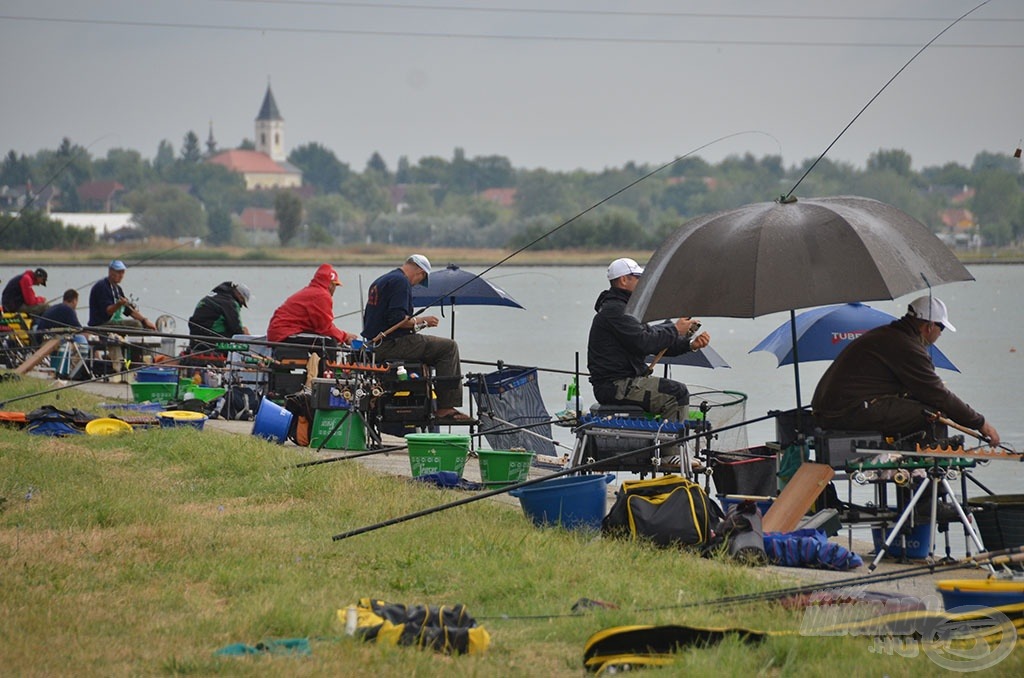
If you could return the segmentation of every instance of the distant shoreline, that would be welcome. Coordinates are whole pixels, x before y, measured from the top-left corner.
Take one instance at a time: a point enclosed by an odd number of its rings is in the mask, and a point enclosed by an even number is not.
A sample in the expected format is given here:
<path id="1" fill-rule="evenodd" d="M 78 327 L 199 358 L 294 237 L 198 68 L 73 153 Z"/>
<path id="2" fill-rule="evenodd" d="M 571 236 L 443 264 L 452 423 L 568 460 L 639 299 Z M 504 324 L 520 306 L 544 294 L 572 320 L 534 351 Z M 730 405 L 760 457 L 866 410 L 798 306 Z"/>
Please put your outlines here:
<path id="1" fill-rule="evenodd" d="M 273 251 L 232 247 L 191 249 L 185 257 L 181 245 L 165 239 L 121 249 L 90 250 L 85 252 L 51 251 L 0 251 L 0 266 L 34 266 L 57 265 L 73 267 L 101 267 L 114 258 L 123 259 L 128 266 L 139 265 L 173 267 L 306 267 L 328 262 L 338 266 L 355 267 L 362 266 L 378 268 L 382 265 L 399 264 L 409 253 L 420 252 L 426 255 L 435 267 L 443 267 L 450 263 L 465 267 L 481 268 L 501 264 L 544 267 L 605 265 L 613 259 L 626 255 L 644 262 L 654 253 L 650 250 L 584 251 L 580 250 L 544 250 L 526 251 L 513 255 L 509 250 L 491 249 L 438 248 L 407 248 L 368 246 L 319 250 L 301 249 L 277 249 Z M 1024 264 L 1024 253 L 1017 249 L 1008 248 L 979 255 L 965 256 L 961 253 L 955 253 L 964 265 Z"/>

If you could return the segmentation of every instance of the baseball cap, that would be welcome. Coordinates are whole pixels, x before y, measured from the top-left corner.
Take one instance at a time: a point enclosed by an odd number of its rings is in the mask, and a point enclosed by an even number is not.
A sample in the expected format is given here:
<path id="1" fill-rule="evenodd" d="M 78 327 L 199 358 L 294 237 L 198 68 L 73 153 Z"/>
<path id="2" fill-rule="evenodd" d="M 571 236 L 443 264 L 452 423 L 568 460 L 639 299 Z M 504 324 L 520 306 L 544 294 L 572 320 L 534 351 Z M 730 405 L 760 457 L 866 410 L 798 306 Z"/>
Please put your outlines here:
<path id="1" fill-rule="evenodd" d="M 954 333 L 956 330 L 949 320 L 946 305 L 940 299 L 930 296 L 922 296 L 911 302 L 908 306 L 908 315 L 926 321 L 940 324 Z"/>
<path id="2" fill-rule="evenodd" d="M 431 266 L 429 261 L 423 254 L 413 254 L 405 261 L 414 263 L 416 265 L 427 274 L 427 276 L 420 285 L 428 287 L 429 275 L 431 272 Z"/>
<path id="3" fill-rule="evenodd" d="M 242 305 L 247 307 L 248 302 L 251 296 L 251 291 L 249 287 L 243 283 L 233 283 L 233 287 L 239 294 L 242 298 L 241 303 Z"/>
<path id="4" fill-rule="evenodd" d="M 109 269 L 117 271 L 125 271 L 127 267 L 126 266 L 123 261 L 115 259 L 111 261 L 109 265 Z"/>
<path id="5" fill-rule="evenodd" d="M 339 275 L 334 267 L 327 263 L 319 265 L 314 277 L 317 278 L 326 278 L 327 281 L 336 286 L 342 286 Z"/>
<path id="6" fill-rule="evenodd" d="M 48 275 L 46 270 L 40 267 L 33 272 L 34 278 L 39 282 L 37 283 L 43 286 L 46 286 Z"/>
<path id="7" fill-rule="evenodd" d="M 640 266 L 636 261 L 630 258 L 620 258 L 613 261 L 609 266 L 607 270 L 607 276 L 608 280 L 614 280 L 623 276 L 630 275 L 641 276 L 644 272 L 644 268 Z"/>

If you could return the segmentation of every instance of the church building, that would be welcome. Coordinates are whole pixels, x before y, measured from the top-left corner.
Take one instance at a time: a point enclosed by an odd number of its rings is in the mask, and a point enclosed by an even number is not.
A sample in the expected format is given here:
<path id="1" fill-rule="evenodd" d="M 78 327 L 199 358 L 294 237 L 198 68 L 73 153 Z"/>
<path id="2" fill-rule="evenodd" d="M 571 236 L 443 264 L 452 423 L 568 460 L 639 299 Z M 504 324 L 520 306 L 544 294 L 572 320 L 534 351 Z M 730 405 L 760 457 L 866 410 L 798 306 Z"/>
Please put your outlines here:
<path id="1" fill-rule="evenodd" d="M 297 188 L 302 186 L 302 171 L 288 162 L 284 138 L 284 120 L 280 113 L 269 84 L 264 99 L 255 122 L 255 150 L 229 150 L 218 153 L 209 158 L 209 162 L 219 164 L 234 172 L 243 174 L 247 190 L 267 189 Z"/>

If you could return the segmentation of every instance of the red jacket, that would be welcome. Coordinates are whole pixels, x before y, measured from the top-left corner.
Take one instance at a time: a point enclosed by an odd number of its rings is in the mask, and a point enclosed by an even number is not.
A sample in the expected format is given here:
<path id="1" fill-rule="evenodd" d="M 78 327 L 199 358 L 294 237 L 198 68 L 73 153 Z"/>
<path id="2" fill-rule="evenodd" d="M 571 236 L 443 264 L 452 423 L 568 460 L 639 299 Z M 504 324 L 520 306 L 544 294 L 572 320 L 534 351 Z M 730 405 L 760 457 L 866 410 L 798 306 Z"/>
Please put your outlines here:
<path id="1" fill-rule="evenodd" d="M 268 326 L 267 339 L 273 342 L 280 342 L 293 335 L 301 333 L 309 333 L 332 337 L 342 343 L 348 343 L 357 336 L 346 332 L 334 326 L 333 299 L 330 290 L 333 280 L 337 280 L 337 274 L 330 265 L 324 264 L 319 267 L 309 285 L 287 298 L 285 302 L 275 310 Z"/>

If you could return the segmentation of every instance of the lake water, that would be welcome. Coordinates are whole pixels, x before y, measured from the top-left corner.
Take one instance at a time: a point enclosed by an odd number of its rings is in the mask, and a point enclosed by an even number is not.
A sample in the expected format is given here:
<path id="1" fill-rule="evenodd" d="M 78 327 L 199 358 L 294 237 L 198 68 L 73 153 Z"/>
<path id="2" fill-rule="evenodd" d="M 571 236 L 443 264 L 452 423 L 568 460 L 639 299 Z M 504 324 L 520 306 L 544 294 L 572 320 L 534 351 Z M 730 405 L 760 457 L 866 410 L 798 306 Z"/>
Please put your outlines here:
<path id="1" fill-rule="evenodd" d="M 551 413 L 565 408 L 564 386 L 572 377 L 551 370 L 572 372 L 579 354 L 580 370 L 586 370 L 586 342 L 596 297 L 607 285 L 603 266 L 528 267 L 504 265 L 485 275 L 526 308 L 463 306 L 455 314 L 446 306 L 437 332 L 449 337 L 453 321 L 463 360 L 539 367 L 542 395 Z M 1005 443 L 1019 449 L 1024 445 L 1024 420 L 1017 394 L 1024 371 L 1024 314 L 1019 298 L 1024 285 L 1024 266 L 982 265 L 970 267 L 976 281 L 940 286 L 934 293 L 946 302 L 958 333 L 945 332 L 937 344 L 962 372 L 939 370 L 951 389 L 994 423 Z M 229 279 L 246 283 L 254 292 L 248 309 L 243 309 L 243 321 L 254 334 L 262 334 L 275 308 L 310 280 L 316 266 L 162 266 L 152 262 L 133 267 L 130 260 L 123 286 L 151 319 L 167 314 L 176 320 L 176 333 L 187 334 L 187 320 L 197 300 L 219 283 Z M 746 394 L 746 419 L 796 406 L 793 366 L 777 367 L 777 358 L 766 352 L 748 353 L 761 339 L 789 318 L 786 312 L 753 319 L 701 318 L 715 348 L 730 365 L 729 369 L 670 367 L 669 376 L 689 384 L 691 391 L 736 391 Z M 369 284 L 387 267 L 338 266 L 344 286 L 338 289 L 334 300 L 338 326 L 354 333 L 360 331 L 359 310 Z M 88 288 L 106 272 L 100 267 L 48 266 L 49 280 L 46 296 L 59 296 L 67 287 L 75 287 L 84 295 L 79 315 L 86 321 Z M 1024 464 L 996 462 L 976 471 L 976 477 L 999 494 L 1024 493 Z M 801 364 L 802 402 L 806 404 L 828 362 Z M 768 420 L 746 427 L 750 446 L 776 439 L 774 424 Z M 893 301 L 869 302 L 872 306 L 899 317 L 916 294 Z M 585 377 L 580 385 L 584 409 L 594 400 Z M 464 364 L 463 372 L 491 372 L 493 366 Z M 555 438 L 571 446 L 571 432 L 556 428 Z M 17 271 L 5 269 L 0 276 L 6 280 Z M 469 267 L 470 272 L 480 272 L 484 267 Z"/>

